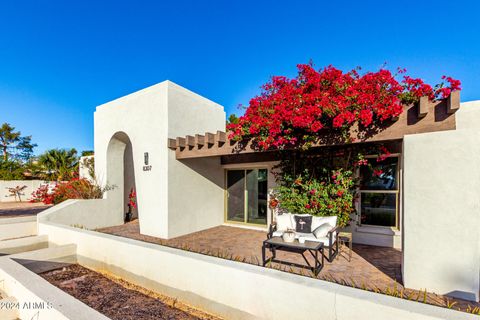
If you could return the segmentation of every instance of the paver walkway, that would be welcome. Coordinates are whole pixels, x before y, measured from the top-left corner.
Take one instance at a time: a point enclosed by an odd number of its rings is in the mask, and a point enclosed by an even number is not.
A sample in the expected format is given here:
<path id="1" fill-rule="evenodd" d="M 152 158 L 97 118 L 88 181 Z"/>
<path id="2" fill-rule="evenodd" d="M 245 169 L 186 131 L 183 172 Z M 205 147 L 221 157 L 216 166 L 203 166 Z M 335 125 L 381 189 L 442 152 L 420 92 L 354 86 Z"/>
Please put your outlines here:
<path id="1" fill-rule="evenodd" d="M 23 216 L 35 215 L 46 209 L 50 207 L 50 205 L 45 205 L 42 203 L 18 202 L 0 202 L 0 218 L 7 218 Z"/>

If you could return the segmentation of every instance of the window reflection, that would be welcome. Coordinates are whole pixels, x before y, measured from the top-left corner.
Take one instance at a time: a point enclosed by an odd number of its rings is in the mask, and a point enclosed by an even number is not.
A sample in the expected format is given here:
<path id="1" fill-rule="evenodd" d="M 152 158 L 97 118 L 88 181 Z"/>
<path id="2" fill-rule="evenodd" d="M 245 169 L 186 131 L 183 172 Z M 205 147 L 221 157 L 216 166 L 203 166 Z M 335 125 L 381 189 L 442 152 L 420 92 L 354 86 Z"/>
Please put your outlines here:
<path id="1" fill-rule="evenodd" d="M 393 227 L 397 226 L 398 200 L 398 157 L 391 157 L 379 162 L 375 159 L 369 159 L 370 166 L 365 166 L 360 169 L 361 178 L 360 189 L 360 224 L 378 226 Z"/>
<path id="2" fill-rule="evenodd" d="M 383 162 L 378 162 L 374 159 L 369 161 L 371 166 L 361 166 L 361 190 L 397 190 L 397 180 L 398 158 L 396 157 L 386 158 Z M 374 174 L 374 172 L 382 172 L 379 174 Z"/>

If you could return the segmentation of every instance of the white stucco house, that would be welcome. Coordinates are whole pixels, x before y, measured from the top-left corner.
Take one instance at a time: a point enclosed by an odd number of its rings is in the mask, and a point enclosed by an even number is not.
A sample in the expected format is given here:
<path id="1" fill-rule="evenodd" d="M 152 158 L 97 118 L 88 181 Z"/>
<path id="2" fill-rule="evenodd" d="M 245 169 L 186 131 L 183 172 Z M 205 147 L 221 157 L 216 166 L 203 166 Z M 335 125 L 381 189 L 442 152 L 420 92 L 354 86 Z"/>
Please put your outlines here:
<path id="1" fill-rule="evenodd" d="M 270 192 L 275 186 L 275 179 L 270 170 L 276 164 L 275 154 L 256 152 L 247 148 L 238 152 L 225 133 L 226 115 L 222 106 L 169 81 L 166 81 L 96 107 L 94 118 L 95 169 L 97 179 L 103 183 L 116 186 L 96 206 L 102 210 L 102 225 L 122 224 L 129 193 L 134 188 L 137 195 L 139 225 L 141 234 L 168 239 L 224 224 L 245 228 L 267 229 L 273 216 L 267 205 Z M 361 186 L 358 213 L 350 227 L 354 243 L 400 248 L 403 253 L 402 271 L 405 286 L 411 288 L 428 288 L 440 293 L 478 301 L 480 279 L 480 101 L 460 103 L 458 92 L 445 101 L 437 102 L 422 101 L 418 108 L 406 110 L 392 127 L 378 134 L 367 142 L 374 143 L 379 141 L 389 143 L 395 151 L 385 164 L 392 173 L 392 184 L 388 186 Z M 373 205 L 379 198 L 382 205 Z"/>

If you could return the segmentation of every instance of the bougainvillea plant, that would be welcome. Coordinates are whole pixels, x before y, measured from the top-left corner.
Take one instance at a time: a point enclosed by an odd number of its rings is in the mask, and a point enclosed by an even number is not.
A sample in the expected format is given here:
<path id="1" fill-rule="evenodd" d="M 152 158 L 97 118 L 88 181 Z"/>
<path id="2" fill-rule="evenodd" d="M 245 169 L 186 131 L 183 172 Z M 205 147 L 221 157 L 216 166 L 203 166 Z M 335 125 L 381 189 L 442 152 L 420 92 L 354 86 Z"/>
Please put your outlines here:
<path id="1" fill-rule="evenodd" d="M 354 194 L 350 191 L 354 186 L 354 181 L 352 171 L 335 170 L 331 172 L 331 176 L 327 180 L 315 179 L 308 175 L 299 175 L 295 177 L 285 176 L 282 184 L 277 189 L 279 199 L 282 209 L 299 214 L 309 214 L 319 216 L 329 216 L 336 215 L 338 218 L 337 222 L 339 226 L 343 227 L 347 225 L 350 220 L 350 214 L 354 212 L 353 201 Z"/>
<path id="2" fill-rule="evenodd" d="M 307 147 L 318 140 L 319 136 L 327 131 L 333 132 L 347 140 L 351 138 L 346 134 L 354 124 L 358 124 L 361 130 L 365 131 L 397 118 L 404 110 L 403 105 L 417 102 L 423 96 L 428 96 L 431 100 L 447 98 L 453 90 L 460 90 L 460 81 L 444 76 L 441 83 L 433 87 L 419 79 L 408 76 L 405 69 L 399 69 L 396 75 L 386 69 L 360 74 L 357 68 L 346 73 L 330 65 L 320 70 L 315 70 L 312 64 L 299 64 L 298 75 L 292 79 L 281 76 L 276 76 L 263 86 L 260 95 L 251 99 L 244 115 L 234 122 L 230 122 L 227 128 L 230 132 L 229 139 L 242 140 L 251 140 L 260 150 L 277 149 L 296 146 Z"/>
<path id="3" fill-rule="evenodd" d="M 113 188 L 108 186 L 103 188 L 95 183 L 83 178 L 75 178 L 71 180 L 63 182 L 57 182 L 55 187 L 51 188 L 47 185 L 41 185 L 37 190 L 33 192 L 31 202 L 42 202 L 45 204 L 57 204 L 69 199 L 101 199 L 104 192 Z"/>
<path id="4" fill-rule="evenodd" d="M 392 156 L 388 148 L 398 149 L 397 143 L 390 143 L 387 148 L 384 144 L 352 144 L 341 146 L 334 146 L 304 150 L 284 150 L 280 152 L 280 161 L 273 169 L 278 185 L 274 190 L 274 198 L 278 200 L 279 212 L 285 211 L 300 214 L 309 214 L 317 216 L 327 216 L 334 215 L 338 216 L 338 224 L 343 227 L 348 224 L 356 208 L 354 201 L 357 196 L 357 188 L 361 178 L 355 174 L 360 167 L 369 167 L 375 175 L 381 177 L 384 173 L 372 166 L 372 161 L 368 161 L 364 155 L 376 155 L 376 162 L 381 162 Z"/>

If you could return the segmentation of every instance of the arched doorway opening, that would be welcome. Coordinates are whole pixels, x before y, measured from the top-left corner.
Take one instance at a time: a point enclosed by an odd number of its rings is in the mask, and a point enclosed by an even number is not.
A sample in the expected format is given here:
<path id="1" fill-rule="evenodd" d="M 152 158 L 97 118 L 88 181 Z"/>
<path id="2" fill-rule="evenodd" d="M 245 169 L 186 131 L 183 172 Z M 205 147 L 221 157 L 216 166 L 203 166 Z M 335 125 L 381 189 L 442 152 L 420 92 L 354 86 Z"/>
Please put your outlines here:
<path id="1" fill-rule="evenodd" d="M 128 211 L 129 195 L 133 189 L 136 193 L 135 175 L 132 144 L 127 134 L 123 132 L 117 132 L 112 136 L 107 149 L 107 184 L 112 188 L 106 192 L 106 198 L 111 204 L 113 210 L 117 211 L 123 215 Z M 134 218 L 138 217 L 138 203 L 136 208 L 132 208 Z"/>

